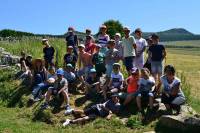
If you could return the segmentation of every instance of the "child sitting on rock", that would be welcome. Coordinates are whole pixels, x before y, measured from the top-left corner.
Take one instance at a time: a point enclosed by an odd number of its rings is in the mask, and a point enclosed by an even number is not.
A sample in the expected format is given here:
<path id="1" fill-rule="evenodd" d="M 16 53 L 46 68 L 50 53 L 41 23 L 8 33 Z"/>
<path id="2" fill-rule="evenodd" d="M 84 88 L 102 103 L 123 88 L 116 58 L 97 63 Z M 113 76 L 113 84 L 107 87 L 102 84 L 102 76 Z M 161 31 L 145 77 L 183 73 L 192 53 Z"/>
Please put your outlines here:
<path id="1" fill-rule="evenodd" d="M 48 108 L 50 99 L 52 95 L 59 96 L 60 96 L 60 94 L 64 97 L 64 101 L 66 104 L 66 109 L 65 114 L 69 114 L 73 111 L 72 110 L 70 107 L 69 103 L 68 88 L 68 83 L 66 79 L 64 77 L 64 73 L 63 69 L 59 68 L 61 69 L 58 69 L 57 72 L 56 70 L 57 78 L 55 82 L 53 87 L 49 87 L 45 97 L 45 102 L 46 103 L 42 104 L 41 109 L 46 109 Z"/>
<path id="2" fill-rule="evenodd" d="M 176 114 L 179 114 L 180 110 L 180 107 L 183 103 L 184 105 L 185 100 L 186 100 L 184 95 L 181 89 L 181 83 L 180 79 L 175 76 L 176 71 L 175 70 L 174 66 L 170 65 L 167 65 L 164 70 L 165 75 L 160 78 L 161 82 L 158 87 L 159 89 L 163 84 L 162 96 L 161 100 L 165 105 L 166 108 L 169 112 L 171 114 L 173 109 L 175 109 L 177 111 Z"/>
<path id="3" fill-rule="evenodd" d="M 76 92 L 76 81 L 77 81 L 75 73 L 73 72 L 74 68 L 72 65 L 73 64 L 67 64 L 65 68 L 64 74 L 64 78 L 67 79 L 68 83 L 69 93 L 73 93 Z"/>
<path id="4" fill-rule="evenodd" d="M 142 103 L 143 99 L 145 102 L 146 100 L 149 101 L 149 110 L 148 110 L 150 114 L 153 113 L 153 105 L 154 97 L 152 91 L 153 86 L 155 85 L 155 81 L 153 77 L 150 76 L 150 72 L 147 68 L 143 68 L 142 70 L 141 68 L 141 77 L 138 82 L 138 86 L 139 86 L 137 91 L 136 94 L 136 100 L 138 109 L 142 116 L 146 115 L 145 114 L 144 110 L 142 108 Z"/>
<path id="5" fill-rule="evenodd" d="M 135 94 L 138 89 L 138 83 L 140 75 L 139 72 L 139 68 L 138 70 L 135 66 L 133 69 L 132 67 L 132 71 L 131 74 L 133 74 L 126 79 L 126 83 L 128 86 L 127 85 L 127 90 L 124 94 L 123 92 L 119 93 L 119 97 L 122 99 L 126 99 L 125 100 L 123 104 L 125 106 L 132 101 L 134 97 L 135 99 Z"/>
<path id="6" fill-rule="evenodd" d="M 47 72 L 47 80 L 38 84 L 33 87 L 32 96 L 32 98 L 31 99 L 36 102 L 40 100 L 43 96 L 42 95 L 42 91 L 43 93 L 45 89 L 46 91 L 51 85 L 52 87 L 54 83 L 57 78 L 55 71 L 55 67 L 51 66 Z"/>
<path id="7" fill-rule="evenodd" d="M 114 63 L 113 66 L 113 72 L 111 74 L 110 83 L 109 81 L 108 86 L 104 86 L 103 91 L 104 100 L 108 99 L 107 98 L 107 94 L 110 93 L 116 93 L 122 91 L 123 87 L 124 78 L 122 73 L 120 71 L 120 64 L 118 63 Z"/>
<path id="8" fill-rule="evenodd" d="M 97 96 L 96 94 L 100 92 L 100 82 L 98 77 L 97 76 L 96 70 L 94 68 L 90 70 L 90 72 L 89 76 L 86 81 L 85 83 L 86 87 L 86 93 L 85 91 L 86 95 L 86 98 L 91 98 Z"/>
<path id="9" fill-rule="evenodd" d="M 79 116 L 80 117 L 73 120 L 67 119 L 63 124 L 63 126 L 66 126 L 70 124 L 82 124 L 86 122 L 86 121 L 93 120 L 97 117 L 101 117 L 105 118 L 110 119 L 112 115 L 112 113 L 117 114 L 119 113 L 120 107 L 119 99 L 117 94 L 114 94 L 110 97 L 112 97 L 111 100 L 109 100 L 102 104 L 97 104 L 90 107 L 85 110 L 74 110 L 72 113 L 77 116 L 78 114 Z M 81 114 L 86 116 L 82 117 L 81 117 Z"/>

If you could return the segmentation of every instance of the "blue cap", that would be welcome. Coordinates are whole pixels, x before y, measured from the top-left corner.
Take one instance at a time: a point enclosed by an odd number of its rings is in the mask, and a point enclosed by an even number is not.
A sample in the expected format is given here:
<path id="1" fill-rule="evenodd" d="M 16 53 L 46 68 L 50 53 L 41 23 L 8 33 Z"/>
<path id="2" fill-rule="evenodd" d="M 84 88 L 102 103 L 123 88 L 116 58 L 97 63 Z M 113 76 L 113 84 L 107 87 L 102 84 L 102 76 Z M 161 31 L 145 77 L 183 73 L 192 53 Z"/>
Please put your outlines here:
<path id="1" fill-rule="evenodd" d="M 96 73 L 96 69 L 95 68 L 91 68 L 93 69 L 90 69 L 90 73 Z"/>
<path id="2" fill-rule="evenodd" d="M 62 68 L 59 68 L 56 72 L 57 75 L 64 75 L 64 72 Z"/>

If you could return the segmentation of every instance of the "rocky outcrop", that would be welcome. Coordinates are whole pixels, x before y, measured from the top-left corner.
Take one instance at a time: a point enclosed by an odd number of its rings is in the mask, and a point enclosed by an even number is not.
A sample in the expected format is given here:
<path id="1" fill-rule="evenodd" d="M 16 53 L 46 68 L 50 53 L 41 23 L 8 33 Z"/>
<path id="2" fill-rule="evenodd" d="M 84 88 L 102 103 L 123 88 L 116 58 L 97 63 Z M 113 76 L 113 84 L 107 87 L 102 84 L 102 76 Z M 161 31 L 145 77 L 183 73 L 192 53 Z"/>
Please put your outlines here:
<path id="1" fill-rule="evenodd" d="M 20 58 L 21 57 L 17 56 L 10 54 L 12 53 L 6 52 L 4 48 L 0 48 L 0 65 L 4 66 L 5 65 L 9 66 L 14 65 L 18 63 L 19 63 Z"/>

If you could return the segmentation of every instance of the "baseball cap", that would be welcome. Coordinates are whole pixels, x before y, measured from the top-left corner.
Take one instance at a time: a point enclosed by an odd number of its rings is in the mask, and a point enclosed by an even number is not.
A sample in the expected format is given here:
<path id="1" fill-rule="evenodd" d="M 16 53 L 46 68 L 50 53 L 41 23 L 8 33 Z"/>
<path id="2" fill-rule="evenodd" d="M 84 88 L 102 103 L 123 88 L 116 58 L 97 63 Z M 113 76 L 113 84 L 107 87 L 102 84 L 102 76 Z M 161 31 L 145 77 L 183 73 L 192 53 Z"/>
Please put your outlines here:
<path id="1" fill-rule="evenodd" d="M 90 69 L 90 73 L 96 73 L 96 69 L 95 68 L 91 68 L 93 69 Z"/>
<path id="2" fill-rule="evenodd" d="M 137 72 L 138 70 L 138 68 L 134 67 L 131 69 L 131 72 L 132 74 Z"/>
<path id="3" fill-rule="evenodd" d="M 100 28 L 106 29 L 108 27 L 105 25 L 101 25 Z"/>
<path id="4" fill-rule="evenodd" d="M 126 26 L 126 27 L 123 28 L 124 31 L 130 31 L 130 28 Z"/>
<path id="5" fill-rule="evenodd" d="M 71 46 L 66 47 L 69 49 L 73 49 L 73 47 Z"/>
<path id="6" fill-rule="evenodd" d="M 57 75 L 64 75 L 64 72 L 62 68 L 59 68 L 56 72 Z"/>
<path id="7" fill-rule="evenodd" d="M 72 64 L 69 63 L 65 66 L 72 68 L 73 68 Z"/>
<path id="8" fill-rule="evenodd" d="M 119 97 L 118 93 L 115 93 L 110 96 L 112 97 Z"/>
<path id="9" fill-rule="evenodd" d="M 116 33 L 115 36 L 117 36 L 121 37 L 121 34 L 120 33 Z"/>
<path id="10" fill-rule="evenodd" d="M 48 39 L 44 38 L 43 37 L 42 42 L 44 42 L 48 41 Z"/>
<path id="11" fill-rule="evenodd" d="M 83 44 L 81 44 L 77 47 L 81 48 L 85 48 L 85 45 Z"/>

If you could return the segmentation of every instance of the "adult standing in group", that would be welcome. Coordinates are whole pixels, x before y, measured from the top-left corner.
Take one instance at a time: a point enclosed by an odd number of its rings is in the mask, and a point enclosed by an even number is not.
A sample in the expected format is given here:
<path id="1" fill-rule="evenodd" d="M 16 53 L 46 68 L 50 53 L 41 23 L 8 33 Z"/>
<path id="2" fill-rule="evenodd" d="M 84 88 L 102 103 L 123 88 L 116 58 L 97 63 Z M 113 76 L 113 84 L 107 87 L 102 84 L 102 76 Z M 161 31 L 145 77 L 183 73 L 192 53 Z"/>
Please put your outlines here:
<path id="1" fill-rule="evenodd" d="M 135 30 L 136 42 L 136 52 L 135 65 L 138 69 L 142 69 L 144 65 L 144 52 L 147 46 L 147 43 L 145 39 L 143 38 L 142 37 L 142 32 L 140 28 L 138 28 Z"/>
<path id="2" fill-rule="evenodd" d="M 119 52 L 119 58 L 122 59 L 123 59 L 123 49 L 121 39 L 121 34 L 120 33 L 116 33 L 115 36 L 115 47 Z"/>
<path id="3" fill-rule="evenodd" d="M 86 29 L 85 31 L 86 35 L 85 41 L 87 38 L 87 36 L 91 36 L 92 38 L 92 43 L 95 43 L 95 40 L 92 34 L 92 31 L 90 29 Z"/>
<path id="4" fill-rule="evenodd" d="M 159 36 L 155 34 L 153 34 L 151 38 L 152 38 L 152 44 L 153 42 L 152 46 L 149 47 L 149 49 L 151 60 L 151 67 L 152 73 L 154 77 L 154 78 L 158 83 L 160 82 L 160 78 L 162 74 L 163 70 L 163 61 L 166 57 L 166 53 L 165 48 L 159 41 Z"/>
<path id="5" fill-rule="evenodd" d="M 110 39 L 110 38 L 108 34 L 106 34 L 107 30 L 107 29 L 106 25 L 102 25 L 101 27 L 100 25 L 100 32 L 99 30 L 98 40 L 97 40 L 99 45 L 101 46 L 101 50 L 99 51 L 104 54 L 105 54 L 108 49 L 107 46 L 108 42 Z"/>
<path id="6" fill-rule="evenodd" d="M 144 66 L 144 67 L 149 69 L 151 73 L 151 59 L 149 49 L 153 42 L 152 41 L 151 36 L 149 36 L 146 40 L 148 45 L 147 46 L 146 50 L 147 54 L 147 58 L 145 63 Z"/>
<path id="7" fill-rule="evenodd" d="M 66 47 L 71 46 L 73 47 L 73 51 L 76 56 L 78 56 L 77 50 L 78 42 L 78 38 L 74 31 L 74 28 L 73 27 L 69 27 L 68 30 L 65 40 L 66 40 L 66 45 L 68 46 Z"/>
<path id="8" fill-rule="evenodd" d="M 54 55 L 55 51 L 54 47 L 50 45 L 48 39 L 42 39 L 42 43 L 44 46 L 43 50 L 44 58 L 45 67 L 47 70 L 50 66 L 54 66 Z"/>
<path id="9" fill-rule="evenodd" d="M 128 27 L 124 27 L 124 33 L 125 35 L 122 40 L 123 52 L 124 64 L 126 67 L 126 69 L 129 74 L 130 76 L 131 74 L 130 72 L 131 70 L 134 66 L 134 61 L 136 54 L 136 42 L 134 37 L 132 36 L 130 36 L 130 29 Z"/>

